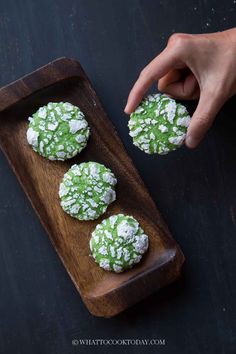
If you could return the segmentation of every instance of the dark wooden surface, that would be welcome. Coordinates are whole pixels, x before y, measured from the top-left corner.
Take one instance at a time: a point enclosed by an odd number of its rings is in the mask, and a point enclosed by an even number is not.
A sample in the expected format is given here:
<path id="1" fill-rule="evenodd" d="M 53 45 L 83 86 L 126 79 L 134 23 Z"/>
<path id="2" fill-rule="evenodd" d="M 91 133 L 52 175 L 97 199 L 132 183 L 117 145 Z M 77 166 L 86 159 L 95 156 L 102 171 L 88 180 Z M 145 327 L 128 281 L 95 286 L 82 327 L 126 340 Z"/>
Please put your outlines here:
<path id="1" fill-rule="evenodd" d="M 152 199 L 126 151 L 113 126 L 107 117 L 98 98 L 81 66 L 78 61 L 66 58 L 59 58 L 16 81 L 0 89 L 0 147 L 13 169 L 52 242 L 67 271 L 79 292 L 84 302 L 92 314 L 103 317 L 112 317 L 178 278 L 184 261 L 184 257 L 180 249 L 170 234 Z M 69 102 L 81 108 L 88 122 L 91 132 L 87 146 L 82 152 L 72 159 L 63 162 L 57 161 L 51 162 L 35 153 L 29 145 L 26 138 L 26 134 L 28 126 L 28 117 L 40 107 L 44 106 L 49 102 Z M 64 175 L 73 164 L 79 164 L 86 161 L 95 161 L 103 164 L 112 170 L 119 181 L 116 190 L 117 199 L 109 207 L 104 215 L 97 220 L 85 221 L 79 221 L 66 214 L 61 208 L 58 194 L 59 186 Z M 119 275 L 105 271 L 96 264 L 91 256 L 89 245 L 91 234 L 95 228 L 104 218 L 120 213 L 131 215 L 137 219 L 144 231 L 149 237 L 149 250 L 137 266 Z"/>
<path id="2" fill-rule="evenodd" d="M 111 352 L 143 353 L 154 352 L 173 354 L 235 353 L 236 344 L 235 328 L 236 268 L 236 140 L 235 97 L 225 106 L 207 137 L 197 150 L 191 151 L 184 148 L 168 156 L 159 157 L 147 156 L 132 146 L 127 130 L 127 122 L 123 109 L 129 90 L 140 69 L 157 53 L 163 48 L 168 37 L 173 31 L 192 32 L 214 31 L 236 26 L 236 5 L 233 1 L 147 1 L 40 0 L 10 1 L 0 1 L 0 66 L 1 86 L 60 56 L 71 56 L 79 59 L 90 78 L 109 115 L 155 201 L 167 221 L 174 236 L 181 246 L 186 256 L 184 275 L 180 281 L 160 292 L 113 319 L 96 319 L 88 313 L 9 166 L 4 156 L 0 155 L 0 313 L 0 352 L 5 354 L 20 353 L 56 353 L 63 354 L 93 352 L 102 352 L 103 348 L 72 346 L 72 338 L 166 338 L 166 345 L 161 347 L 108 347 Z"/>

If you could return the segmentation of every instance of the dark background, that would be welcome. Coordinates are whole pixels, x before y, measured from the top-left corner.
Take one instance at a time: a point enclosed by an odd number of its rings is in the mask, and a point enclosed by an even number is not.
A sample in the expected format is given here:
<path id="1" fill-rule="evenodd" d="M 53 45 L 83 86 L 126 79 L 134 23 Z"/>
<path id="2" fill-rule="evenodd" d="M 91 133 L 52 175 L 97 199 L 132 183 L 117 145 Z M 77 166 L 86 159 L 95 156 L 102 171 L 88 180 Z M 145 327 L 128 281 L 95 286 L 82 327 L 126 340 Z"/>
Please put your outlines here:
<path id="1" fill-rule="evenodd" d="M 62 354 L 108 351 L 134 353 L 152 352 L 174 354 L 236 353 L 236 313 L 235 309 L 236 287 L 235 278 L 236 264 L 236 103 L 234 98 L 222 110 L 209 134 L 199 148 L 193 151 L 183 148 L 166 156 L 148 156 L 134 147 L 128 135 L 127 118 L 122 112 L 129 91 L 140 70 L 159 52 L 163 49 L 169 36 L 174 32 L 200 33 L 221 30 L 235 26 L 236 20 L 236 1 L 197 1 L 101 0 L 43 0 L 5 1 L 0 2 L 0 85 L 6 84 L 60 56 L 69 56 L 79 60 L 92 82 L 107 112 L 154 199 L 185 254 L 186 260 L 182 279 L 112 319 L 94 318 L 86 309 L 4 157 L 0 153 L 0 353 L 47 354 Z M 100 347 L 72 346 L 72 338 L 164 338 L 167 345 L 156 347 Z"/>

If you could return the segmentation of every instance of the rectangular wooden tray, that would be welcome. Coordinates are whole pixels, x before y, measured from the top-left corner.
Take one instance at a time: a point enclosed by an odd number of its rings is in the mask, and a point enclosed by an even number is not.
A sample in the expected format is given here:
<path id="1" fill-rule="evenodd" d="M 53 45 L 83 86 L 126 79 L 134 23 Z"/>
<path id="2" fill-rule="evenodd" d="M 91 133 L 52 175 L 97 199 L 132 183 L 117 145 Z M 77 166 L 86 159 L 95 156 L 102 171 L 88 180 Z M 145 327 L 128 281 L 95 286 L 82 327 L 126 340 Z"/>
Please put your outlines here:
<path id="1" fill-rule="evenodd" d="M 177 278 L 180 272 L 184 257 L 179 247 L 171 236 L 156 207 L 145 187 L 115 130 L 111 123 L 107 118 L 97 96 L 79 63 L 73 59 L 60 58 L 0 90 L 0 146 L 7 158 L 47 232 L 57 252 L 87 307 L 91 313 L 97 316 L 111 317 Z M 91 136 L 87 146 L 79 156 L 65 162 L 52 162 L 45 159 L 34 152 L 26 141 L 27 118 L 41 106 L 46 104 L 50 101 L 67 101 L 79 106 L 86 116 L 91 128 Z M 117 201 L 112 204 L 104 216 L 97 220 L 82 222 L 72 218 L 63 212 L 59 204 L 58 193 L 59 184 L 64 174 L 73 163 L 78 163 L 90 160 L 100 162 L 111 168 L 118 180 L 117 193 Z M 108 216 L 119 213 L 133 215 L 140 223 L 142 227 L 149 236 L 150 242 L 149 250 L 141 262 L 132 269 L 120 274 L 116 274 L 100 269 L 90 256 L 89 243 L 90 236 L 97 223 Z"/>

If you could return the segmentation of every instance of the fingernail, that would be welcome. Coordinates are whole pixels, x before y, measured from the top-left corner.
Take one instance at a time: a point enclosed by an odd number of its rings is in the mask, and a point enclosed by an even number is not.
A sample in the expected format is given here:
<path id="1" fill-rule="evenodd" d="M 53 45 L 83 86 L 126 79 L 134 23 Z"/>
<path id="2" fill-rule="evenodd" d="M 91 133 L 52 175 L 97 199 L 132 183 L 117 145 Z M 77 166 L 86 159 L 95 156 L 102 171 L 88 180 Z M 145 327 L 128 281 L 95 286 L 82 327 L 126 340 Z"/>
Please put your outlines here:
<path id="1" fill-rule="evenodd" d="M 127 110 L 126 112 L 127 108 L 127 104 L 124 109 L 124 112 L 127 113 Z"/>
<path id="2" fill-rule="evenodd" d="M 191 148 L 195 148 L 198 144 L 199 141 L 194 137 L 190 135 L 191 136 L 187 136 L 186 139 L 185 144 L 186 142 L 187 147 Z"/>

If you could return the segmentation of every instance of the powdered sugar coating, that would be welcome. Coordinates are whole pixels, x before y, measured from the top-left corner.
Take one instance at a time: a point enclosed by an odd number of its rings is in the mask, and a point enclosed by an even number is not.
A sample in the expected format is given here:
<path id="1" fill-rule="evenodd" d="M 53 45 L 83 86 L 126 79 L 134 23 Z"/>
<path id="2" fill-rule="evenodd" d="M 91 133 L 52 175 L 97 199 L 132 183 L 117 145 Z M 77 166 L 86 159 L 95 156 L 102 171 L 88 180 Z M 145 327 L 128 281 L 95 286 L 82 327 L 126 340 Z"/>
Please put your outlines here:
<path id="1" fill-rule="evenodd" d="M 59 188 L 59 196 L 61 200 L 61 205 L 64 211 L 70 215 L 80 220 L 92 220 L 96 219 L 104 213 L 109 205 L 116 199 L 115 186 L 117 181 L 112 171 L 103 165 L 95 162 L 86 162 L 78 165 L 74 164 L 64 176 Z"/>
<path id="2" fill-rule="evenodd" d="M 133 139 L 134 145 L 149 154 L 157 153 L 160 154 L 166 154 L 171 151 L 175 150 L 182 145 L 185 139 L 187 130 L 191 119 L 185 107 L 174 100 L 165 95 L 159 94 L 154 94 L 146 97 L 137 108 L 130 116 L 128 126 L 130 130 L 129 134 Z"/>
<path id="3" fill-rule="evenodd" d="M 93 232 L 90 241 L 90 249 L 93 257 L 100 267 L 106 270 L 118 273 L 122 272 L 127 269 L 130 268 L 141 260 L 143 254 L 147 251 L 149 242 L 148 237 L 144 232 L 135 218 L 122 214 L 114 215 L 102 221 L 102 223 L 98 224 Z"/>
<path id="4" fill-rule="evenodd" d="M 84 115 L 79 108 L 67 102 L 58 102 L 60 103 L 51 102 L 44 106 L 39 108 L 37 112 L 33 114 L 33 116 L 29 118 L 29 127 L 27 131 L 27 140 L 34 150 L 44 157 L 50 160 L 65 160 L 73 157 L 81 151 L 86 146 L 89 135 L 89 127 Z"/>

